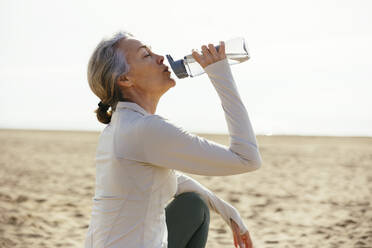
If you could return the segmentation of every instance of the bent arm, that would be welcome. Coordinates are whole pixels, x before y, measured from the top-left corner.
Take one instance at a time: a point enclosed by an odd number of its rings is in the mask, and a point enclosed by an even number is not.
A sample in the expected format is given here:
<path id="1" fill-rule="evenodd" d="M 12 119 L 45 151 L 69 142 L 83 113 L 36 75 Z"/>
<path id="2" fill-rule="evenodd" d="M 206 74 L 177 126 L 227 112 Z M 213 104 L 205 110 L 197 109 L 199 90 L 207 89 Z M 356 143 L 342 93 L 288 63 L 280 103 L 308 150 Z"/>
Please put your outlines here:
<path id="1" fill-rule="evenodd" d="M 228 128 L 230 141 L 230 148 L 234 153 L 238 154 L 240 158 L 248 164 L 255 164 L 256 166 L 260 166 L 262 161 L 259 151 L 254 131 L 249 118 L 248 113 L 242 101 L 232 74 L 230 67 L 226 59 L 224 59 L 206 67 L 205 70 L 208 75 L 218 94 L 221 101 L 221 105 L 223 109 Z"/>
<path id="2" fill-rule="evenodd" d="M 245 107 L 242 102 L 231 73 L 230 66 L 225 58 L 208 66 L 205 69 L 219 96 L 228 126 L 230 142 L 230 146 L 228 147 L 190 133 L 182 128 L 170 122 L 169 120 L 158 115 L 150 115 L 145 117 L 143 123 L 143 127 L 139 128 L 138 135 L 139 139 L 143 141 L 143 150 L 145 161 L 154 165 L 159 166 L 194 174 L 216 176 L 240 174 L 255 170 L 260 167 L 262 162 L 254 132 Z"/>

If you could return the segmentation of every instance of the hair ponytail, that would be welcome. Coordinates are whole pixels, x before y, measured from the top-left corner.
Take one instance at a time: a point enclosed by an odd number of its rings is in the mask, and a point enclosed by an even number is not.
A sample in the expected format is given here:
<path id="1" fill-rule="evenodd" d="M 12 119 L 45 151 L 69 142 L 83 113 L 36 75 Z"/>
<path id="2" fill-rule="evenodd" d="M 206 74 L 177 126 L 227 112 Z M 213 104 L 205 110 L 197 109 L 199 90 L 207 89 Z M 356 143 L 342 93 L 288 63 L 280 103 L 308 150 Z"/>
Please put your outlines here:
<path id="1" fill-rule="evenodd" d="M 111 107 L 109 105 L 101 103 L 103 101 L 99 102 L 98 107 L 95 111 L 95 112 L 97 115 L 97 119 L 102 123 L 106 124 L 110 123 L 112 114 L 112 113 L 111 109 L 110 111 L 107 110 Z"/>

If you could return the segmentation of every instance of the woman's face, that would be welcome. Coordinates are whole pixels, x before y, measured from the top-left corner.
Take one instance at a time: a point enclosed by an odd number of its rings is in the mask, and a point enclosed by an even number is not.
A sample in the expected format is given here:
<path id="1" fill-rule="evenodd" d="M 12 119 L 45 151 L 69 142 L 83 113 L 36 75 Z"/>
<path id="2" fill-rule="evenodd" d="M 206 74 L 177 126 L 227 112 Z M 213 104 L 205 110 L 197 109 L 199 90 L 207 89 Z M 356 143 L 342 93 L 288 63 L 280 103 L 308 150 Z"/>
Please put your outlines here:
<path id="1" fill-rule="evenodd" d="M 119 49 L 123 51 L 130 66 L 130 69 L 126 76 L 131 86 L 140 93 L 145 94 L 152 94 L 161 96 L 164 93 L 170 88 L 175 86 L 175 80 L 170 77 L 170 70 L 163 71 L 168 67 L 163 64 L 164 56 L 159 55 L 152 52 L 150 47 L 138 40 L 132 37 L 120 40 Z"/>

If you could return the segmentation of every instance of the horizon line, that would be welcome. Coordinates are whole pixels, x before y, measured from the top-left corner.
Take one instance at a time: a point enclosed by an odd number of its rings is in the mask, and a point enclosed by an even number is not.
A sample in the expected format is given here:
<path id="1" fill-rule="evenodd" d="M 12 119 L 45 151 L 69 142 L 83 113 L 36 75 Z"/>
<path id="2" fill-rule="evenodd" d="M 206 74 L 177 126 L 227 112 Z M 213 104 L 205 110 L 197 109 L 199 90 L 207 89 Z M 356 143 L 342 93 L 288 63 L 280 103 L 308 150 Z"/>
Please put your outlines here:
<path id="1" fill-rule="evenodd" d="M 311 137 L 324 137 L 357 138 L 372 138 L 372 134 L 371 136 L 367 135 L 347 135 L 315 134 L 302 134 L 280 133 L 271 133 L 267 134 L 263 133 L 256 133 L 256 136 L 290 136 Z M 51 132 L 79 132 L 94 133 L 98 133 L 102 132 L 100 130 L 78 129 L 48 129 L 42 128 L 44 129 L 36 128 L 6 128 L 0 127 L 0 131 L 30 131 Z M 212 135 L 225 136 L 229 136 L 229 133 L 207 132 L 191 132 L 190 130 L 190 133 L 198 135 Z"/>

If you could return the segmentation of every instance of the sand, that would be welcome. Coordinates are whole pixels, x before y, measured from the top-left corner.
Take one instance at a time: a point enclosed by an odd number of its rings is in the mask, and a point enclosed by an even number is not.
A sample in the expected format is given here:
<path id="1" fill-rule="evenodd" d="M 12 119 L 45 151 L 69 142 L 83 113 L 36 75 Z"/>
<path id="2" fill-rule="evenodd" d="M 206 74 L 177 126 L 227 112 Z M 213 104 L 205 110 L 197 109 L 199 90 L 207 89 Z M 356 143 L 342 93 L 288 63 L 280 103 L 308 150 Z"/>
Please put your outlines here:
<path id="1" fill-rule="evenodd" d="M 255 247 L 372 247 L 372 137 L 315 137 L 293 136 L 257 136 L 263 160 L 262 168 L 254 172 L 238 175 L 222 177 L 213 177 L 188 174 L 213 191 L 218 196 L 229 202 L 238 209 L 250 231 Z M 30 131 L 14 130 L 0 130 L 0 247 L 83 247 L 84 240 L 89 221 L 91 208 L 91 199 L 94 193 L 95 173 L 94 157 L 98 136 L 97 132 Z M 234 247 L 232 232 L 219 215 L 211 211 L 211 220 L 207 246 L 211 248 Z M 228 137 L 224 135 L 197 135 L 228 145 Z"/>

